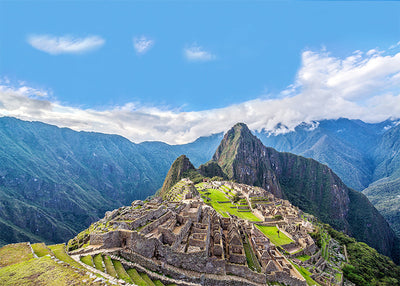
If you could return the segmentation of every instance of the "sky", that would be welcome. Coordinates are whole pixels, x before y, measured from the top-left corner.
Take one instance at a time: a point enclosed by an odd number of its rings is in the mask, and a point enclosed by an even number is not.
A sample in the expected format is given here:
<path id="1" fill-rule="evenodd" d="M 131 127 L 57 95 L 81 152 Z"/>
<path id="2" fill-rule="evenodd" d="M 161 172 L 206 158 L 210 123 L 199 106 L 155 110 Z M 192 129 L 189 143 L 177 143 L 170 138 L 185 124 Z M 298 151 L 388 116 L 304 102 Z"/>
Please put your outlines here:
<path id="1" fill-rule="evenodd" d="M 278 132 L 286 132 L 303 122 L 343 117 L 373 122 L 400 117 L 400 2 L 396 1 L 111 1 L 0 1 L 0 116 L 13 116 L 24 120 L 39 121 L 73 129 L 123 135 L 134 142 L 154 140 L 175 144 L 191 142 L 199 137 L 225 131 L 238 122 L 247 123 L 251 129 Z M 287 126 L 283 130 L 276 126 Z"/>

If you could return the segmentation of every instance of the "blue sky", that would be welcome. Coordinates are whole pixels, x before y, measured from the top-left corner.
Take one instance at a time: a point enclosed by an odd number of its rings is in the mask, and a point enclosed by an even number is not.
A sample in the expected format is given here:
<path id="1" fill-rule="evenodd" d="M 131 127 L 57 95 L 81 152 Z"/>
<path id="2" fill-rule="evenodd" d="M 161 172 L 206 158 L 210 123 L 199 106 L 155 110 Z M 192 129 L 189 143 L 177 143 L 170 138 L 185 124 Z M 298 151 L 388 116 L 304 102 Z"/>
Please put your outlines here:
<path id="1" fill-rule="evenodd" d="M 316 120 L 338 116 L 355 117 L 371 121 L 393 116 L 398 110 L 383 111 L 386 107 L 381 107 L 379 117 L 368 117 L 375 96 L 390 96 L 395 103 L 400 92 L 397 84 L 398 44 L 400 37 L 400 2 L 326 1 L 191 1 L 62 1 L 0 1 L 0 75 L 3 92 L 8 94 L 7 105 L 13 100 L 10 93 L 29 98 L 40 104 L 51 104 L 51 113 L 31 111 L 0 108 L 0 115 L 10 115 L 29 120 L 39 120 L 76 129 L 122 134 L 134 141 L 157 140 L 178 143 L 194 140 L 197 136 L 223 131 L 227 124 L 236 121 L 245 121 L 256 129 L 270 129 L 280 120 L 291 128 L 300 121 Z M 289 108 L 301 102 L 288 102 L 289 116 L 284 107 L 285 101 L 309 90 L 310 83 L 301 77 L 301 73 L 314 75 L 314 64 L 336 63 L 335 73 L 325 69 L 326 82 L 342 76 L 346 73 L 345 60 L 362 52 L 361 57 L 351 67 L 360 69 L 378 56 L 387 62 L 378 71 L 385 70 L 386 64 L 395 66 L 388 72 L 376 77 L 377 72 L 367 68 L 369 75 L 362 71 L 349 86 L 358 86 L 361 80 L 368 84 L 359 88 L 357 95 L 330 96 L 333 101 L 347 100 L 354 108 L 341 115 L 341 105 L 311 117 L 306 117 L 307 109 L 298 110 Z M 270 100 L 279 101 L 283 108 L 274 120 L 262 118 L 262 110 L 253 110 L 262 103 L 272 106 Z M 102 129 L 105 123 L 93 114 L 97 112 L 108 115 L 119 111 L 115 124 Z M 74 113 L 74 122 L 68 122 L 54 112 Z M 159 119 L 146 126 L 150 131 L 139 130 L 148 116 Z M 314 90 L 306 100 L 312 100 L 322 91 Z M 205 117 L 211 126 L 198 126 Z M 211 124 L 214 117 L 226 123 Z M 390 87 L 382 87 L 382 82 L 391 81 Z M 129 126 L 129 121 L 137 121 L 137 127 Z M 360 96 L 368 90 L 368 98 Z M 232 107 L 238 107 L 240 111 L 232 112 Z M 258 118 L 251 118 L 252 111 Z M 178 125 L 182 121 L 192 123 Z M 348 87 L 339 86 L 343 91 Z M 120 124 L 128 124 L 119 129 Z"/>

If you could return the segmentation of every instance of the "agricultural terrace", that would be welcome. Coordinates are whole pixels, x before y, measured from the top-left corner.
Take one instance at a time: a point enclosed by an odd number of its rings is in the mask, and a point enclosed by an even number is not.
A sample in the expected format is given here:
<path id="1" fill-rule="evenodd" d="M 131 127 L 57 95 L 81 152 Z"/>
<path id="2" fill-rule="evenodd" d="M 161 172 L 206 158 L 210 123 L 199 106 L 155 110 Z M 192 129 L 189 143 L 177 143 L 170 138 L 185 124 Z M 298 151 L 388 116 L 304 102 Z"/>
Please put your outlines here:
<path id="1" fill-rule="evenodd" d="M 229 214 L 237 216 L 239 218 L 245 219 L 251 221 L 262 221 L 252 213 L 245 199 L 240 199 L 236 204 L 232 201 L 234 194 L 231 189 L 224 185 L 217 189 L 213 189 L 209 188 L 207 189 L 203 189 L 205 183 L 198 183 L 196 187 L 205 203 L 210 205 L 219 213 L 224 217 L 229 217 L 228 213 Z M 247 206 L 247 208 L 242 208 Z M 241 207 L 242 209 L 237 208 Z"/>
<path id="2" fill-rule="evenodd" d="M 257 225 L 255 226 L 268 237 L 273 244 L 279 246 L 291 243 L 293 240 L 291 239 L 283 233 L 281 232 L 278 233 L 278 228 L 275 226 L 261 226 Z"/>

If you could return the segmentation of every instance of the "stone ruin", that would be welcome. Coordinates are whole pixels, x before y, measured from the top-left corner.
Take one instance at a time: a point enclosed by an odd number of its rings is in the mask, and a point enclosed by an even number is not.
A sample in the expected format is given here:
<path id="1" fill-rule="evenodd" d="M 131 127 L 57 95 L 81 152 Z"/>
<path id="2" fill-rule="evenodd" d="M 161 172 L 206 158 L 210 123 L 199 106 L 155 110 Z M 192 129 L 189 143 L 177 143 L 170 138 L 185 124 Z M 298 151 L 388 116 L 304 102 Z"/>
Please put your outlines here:
<path id="1" fill-rule="evenodd" d="M 196 198 L 179 202 L 149 202 L 144 204 L 136 200 L 131 207 L 121 208 L 109 214 L 100 222 L 108 226 L 107 230 L 90 233 L 90 245 L 102 249 L 117 249 L 117 255 L 146 267 L 151 270 L 182 278 L 192 282 L 200 275 L 209 282 L 203 285 L 264 285 L 269 281 L 276 281 L 291 285 L 306 285 L 305 279 L 294 269 L 290 263 L 276 248 L 254 225 L 234 217 L 223 217 L 200 199 Z M 251 248 L 262 266 L 260 272 L 253 271 L 248 267 L 244 245 L 247 236 Z M 232 281 L 227 284 L 226 279 Z"/>

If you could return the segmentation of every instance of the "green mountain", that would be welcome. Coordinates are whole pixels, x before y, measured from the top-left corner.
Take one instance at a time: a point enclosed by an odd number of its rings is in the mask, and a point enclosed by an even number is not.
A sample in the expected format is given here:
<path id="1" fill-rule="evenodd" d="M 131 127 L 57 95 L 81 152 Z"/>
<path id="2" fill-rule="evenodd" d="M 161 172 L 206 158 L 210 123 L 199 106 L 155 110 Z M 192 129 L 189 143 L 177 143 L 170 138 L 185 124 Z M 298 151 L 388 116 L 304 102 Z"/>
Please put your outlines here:
<path id="1" fill-rule="evenodd" d="M 341 180 L 329 167 L 314 160 L 288 153 L 281 153 L 272 148 L 267 148 L 250 131 L 245 124 L 237 124 L 225 134 L 224 138 L 213 157 L 213 161 L 217 163 L 229 178 L 245 184 L 260 186 L 270 191 L 275 195 L 286 199 L 303 210 L 316 216 L 324 222 L 328 223 L 338 230 L 343 231 L 375 248 L 381 253 L 391 257 L 399 263 L 399 240 L 385 220 L 364 195 L 347 187 Z"/>
<path id="2" fill-rule="evenodd" d="M 174 185 L 181 179 L 188 176 L 190 171 L 194 171 L 195 173 L 195 168 L 188 158 L 184 155 L 181 155 L 175 160 L 171 166 L 171 167 L 166 176 L 162 187 L 160 193 L 161 196 L 171 189 L 170 188 Z"/>
<path id="3" fill-rule="evenodd" d="M 348 186 L 358 191 L 362 191 L 387 220 L 398 235 L 400 235 L 400 191 L 399 187 L 400 177 L 400 126 L 397 121 L 389 120 L 379 123 L 366 123 L 359 120 L 351 120 L 342 118 L 337 120 L 325 120 L 311 124 L 300 124 L 294 131 L 276 135 L 263 131 L 256 134 L 266 146 L 271 146 L 279 151 L 288 152 L 314 159 L 329 166 L 343 181 Z"/>
<path id="4" fill-rule="evenodd" d="M 24 241 L 44 241 L 50 243 L 66 241 L 95 221 L 104 216 L 104 212 L 126 205 L 137 199 L 143 199 L 154 194 L 161 186 L 171 164 L 176 157 L 183 153 L 193 156 L 195 162 L 205 162 L 210 159 L 221 138 L 221 134 L 199 139 L 190 144 L 174 146 L 159 142 L 147 142 L 135 144 L 120 136 L 86 132 L 76 132 L 66 128 L 61 128 L 38 122 L 27 122 L 12 118 L 2 117 L 0 121 L 0 245 L 10 243 Z"/>

